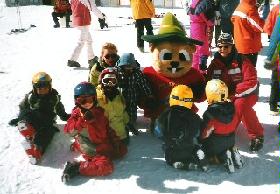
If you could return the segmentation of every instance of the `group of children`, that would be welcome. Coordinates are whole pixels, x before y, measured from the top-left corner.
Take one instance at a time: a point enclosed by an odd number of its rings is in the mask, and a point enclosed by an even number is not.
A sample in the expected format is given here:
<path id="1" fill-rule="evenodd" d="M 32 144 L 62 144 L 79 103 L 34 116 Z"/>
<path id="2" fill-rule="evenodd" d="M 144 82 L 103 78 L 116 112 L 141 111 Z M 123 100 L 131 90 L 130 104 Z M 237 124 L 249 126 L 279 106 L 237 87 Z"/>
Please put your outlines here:
<path id="1" fill-rule="evenodd" d="M 40 72 L 34 75 L 32 79 L 33 88 L 20 104 L 20 111 L 17 119 L 11 120 L 10 124 L 18 127 L 19 131 L 24 138 L 23 144 L 32 164 L 37 164 L 51 141 L 54 134 L 58 129 L 54 126 L 56 115 L 67 122 L 63 131 L 73 137 L 74 141 L 71 145 L 71 150 L 80 152 L 85 160 L 81 161 L 66 162 L 61 181 L 67 182 L 76 175 L 97 176 L 104 176 L 113 172 L 113 159 L 122 158 L 127 152 L 127 146 L 129 142 L 129 130 L 137 136 L 138 132 L 135 127 L 137 116 L 137 105 L 151 106 L 155 100 L 151 89 L 132 53 L 125 53 L 119 57 L 115 44 L 105 43 L 102 48 L 99 61 L 90 67 L 88 82 L 82 82 L 74 88 L 74 94 L 75 106 L 70 115 L 66 113 L 58 93 L 52 86 L 52 79 L 46 72 Z M 234 48 L 233 40 L 230 34 L 222 34 L 218 41 L 218 51 L 207 70 L 206 78 L 208 82 L 205 90 L 208 103 L 208 107 L 201 119 L 192 109 L 193 103 L 193 92 L 188 86 L 182 85 L 175 86 L 171 92 L 169 100 L 169 107 L 157 118 L 155 133 L 164 140 L 163 146 L 166 163 L 180 169 L 195 169 L 199 168 L 204 171 L 208 169 L 207 164 L 212 161 L 222 163 L 230 173 L 235 171 L 235 167 L 241 168 L 244 163 L 235 145 L 235 130 L 241 121 L 245 126 L 251 139 L 250 150 L 257 151 L 263 147 L 263 129 L 257 118 L 252 106 L 256 103 L 258 84 L 255 67 L 247 59 L 238 57 Z"/>

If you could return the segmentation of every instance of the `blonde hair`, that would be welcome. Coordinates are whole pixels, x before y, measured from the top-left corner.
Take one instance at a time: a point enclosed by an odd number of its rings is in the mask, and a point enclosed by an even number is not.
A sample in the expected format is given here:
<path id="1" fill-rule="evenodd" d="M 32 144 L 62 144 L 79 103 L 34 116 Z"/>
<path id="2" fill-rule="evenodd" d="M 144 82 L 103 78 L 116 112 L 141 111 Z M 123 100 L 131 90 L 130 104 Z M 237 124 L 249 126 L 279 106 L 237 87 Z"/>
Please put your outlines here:
<path id="1" fill-rule="evenodd" d="M 116 45 L 112 43 L 107 43 L 109 42 L 105 43 L 102 47 L 101 53 L 101 57 L 99 58 L 102 58 L 103 54 L 105 49 L 110 50 L 115 50 L 117 54 L 118 51 Z"/>

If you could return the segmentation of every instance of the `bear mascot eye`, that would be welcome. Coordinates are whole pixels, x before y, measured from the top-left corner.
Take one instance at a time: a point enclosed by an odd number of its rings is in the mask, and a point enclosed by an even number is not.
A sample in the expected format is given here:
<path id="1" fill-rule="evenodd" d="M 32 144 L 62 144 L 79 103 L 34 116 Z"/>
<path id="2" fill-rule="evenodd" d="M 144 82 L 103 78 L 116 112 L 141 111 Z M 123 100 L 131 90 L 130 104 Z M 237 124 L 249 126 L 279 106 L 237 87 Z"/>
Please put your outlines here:
<path id="1" fill-rule="evenodd" d="M 172 60 L 172 52 L 167 49 L 164 49 L 160 51 L 159 55 L 159 59 L 162 60 Z"/>
<path id="2" fill-rule="evenodd" d="M 182 61 L 190 61 L 190 57 L 188 52 L 185 50 L 180 50 L 179 53 L 179 60 Z"/>

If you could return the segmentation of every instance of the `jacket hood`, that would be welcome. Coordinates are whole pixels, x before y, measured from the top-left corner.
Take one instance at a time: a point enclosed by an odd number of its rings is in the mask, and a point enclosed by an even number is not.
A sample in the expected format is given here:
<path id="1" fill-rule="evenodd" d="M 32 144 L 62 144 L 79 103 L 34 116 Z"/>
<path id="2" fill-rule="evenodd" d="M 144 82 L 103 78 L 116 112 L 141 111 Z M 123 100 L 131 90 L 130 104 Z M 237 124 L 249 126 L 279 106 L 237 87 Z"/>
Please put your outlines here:
<path id="1" fill-rule="evenodd" d="M 231 122 L 234 116 L 235 112 L 235 108 L 233 103 L 231 102 L 223 102 L 221 103 L 216 103 L 209 106 L 207 110 L 203 115 L 203 120 L 207 122 L 212 119 L 215 119 L 223 123 L 227 124 Z"/>

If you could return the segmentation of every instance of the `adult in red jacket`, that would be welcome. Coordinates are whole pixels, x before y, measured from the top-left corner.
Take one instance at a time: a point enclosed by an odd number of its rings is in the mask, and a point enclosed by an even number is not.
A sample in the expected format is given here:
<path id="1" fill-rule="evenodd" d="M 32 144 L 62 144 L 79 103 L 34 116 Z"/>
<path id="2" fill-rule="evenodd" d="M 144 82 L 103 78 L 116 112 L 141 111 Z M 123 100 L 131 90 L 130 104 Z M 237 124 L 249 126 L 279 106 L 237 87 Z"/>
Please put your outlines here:
<path id="1" fill-rule="evenodd" d="M 270 37 L 272 33 L 274 27 L 278 16 L 279 16 L 279 4 L 278 4 L 274 6 L 270 12 L 265 22 L 264 29 L 264 33 L 265 31 L 268 35 Z"/>
<path id="2" fill-rule="evenodd" d="M 256 66 L 257 59 L 258 53 L 262 48 L 261 37 L 261 33 L 263 32 L 264 20 L 260 18 L 256 4 L 256 0 L 242 0 L 235 10 L 233 14 L 231 19 L 234 27 L 234 34 L 235 44 L 237 52 L 249 58 L 254 66 Z"/>
<path id="3" fill-rule="evenodd" d="M 98 59 L 95 55 L 93 51 L 92 44 L 92 39 L 91 34 L 89 29 L 91 22 L 91 18 L 90 11 L 91 11 L 99 18 L 104 19 L 104 14 L 98 9 L 97 8 L 93 1 L 94 0 L 71 0 L 71 5 L 73 21 L 73 25 L 80 31 L 80 35 L 77 46 L 75 48 L 69 60 L 67 65 L 70 67 L 80 67 L 80 65 L 77 61 L 84 45 L 85 44 L 87 44 L 87 49 L 88 63 L 93 65 L 94 63 L 98 61 Z"/>
<path id="4" fill-rule="evenodd" d="M 58 21 L 58 17 L 62 18 L 63 17 L 65 16 L 66 18 L 66 27 L 69 28 L 70 26 L 69 24 L 70 20 L 70 16 L 72 13 L 70 3 L 69 4 L 68 0 L 55 0 L 54 6 L 52 14 L 53 20 L 55 24 L 53 27 L 55 28 L 59 28 L 60 26 L 59 22 Z"/>
<path id="5" fill-rule="evenodd" d="M 120 140 L 118 136 L 116 136 L 115 131 L 109 127 L 108 119 L 104 115 L 104 110 L 100 107 L 96 107 L 97 100 L 96 99 L 96 91 L 94 86 L 88 82 L 82 82 L 76 86 L 74 90 L 76 107 L 73 109 L 72 114 L 64 128 L 64 132 L 73 136 L 75 141 L 71 146 L 71 150 L 80 152 L 85 160 L 86 161 L 74 162 L 67 162 L 62 177 L 62 181 L 67 182 L 74 176 L 79 174 L 87 176 L 104 176 L 113 173 L 113 166 L 112 159 L 121 158 L 127 153 L 127 147 Z"/>
<path id="6" fill-rule="evenodd" d="M 207 70 L 207 80 L 215 79 L 219 79 L 225 82 L 229 89 L 229 98 L 234 102 L 237 113 L 239 118 L 247 129 L 248 131 L 248 135 L 251 141 L 250 146 L 250 151 L 257 151 L 263 147 L 263 140 L 264 130 L 257 117 L 256 113 L 253 108 L 256 103 L 258 99 L 258 93 L 259 83 L 257 79 L 257 73 L 255 68 L 251 62 L 248 58 L 238 55 L 235 51 L 232 38 L 230 34 L 223 34 L 219 37 L 218 44 L 219 51 L 216 53 Z"/>

